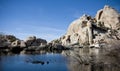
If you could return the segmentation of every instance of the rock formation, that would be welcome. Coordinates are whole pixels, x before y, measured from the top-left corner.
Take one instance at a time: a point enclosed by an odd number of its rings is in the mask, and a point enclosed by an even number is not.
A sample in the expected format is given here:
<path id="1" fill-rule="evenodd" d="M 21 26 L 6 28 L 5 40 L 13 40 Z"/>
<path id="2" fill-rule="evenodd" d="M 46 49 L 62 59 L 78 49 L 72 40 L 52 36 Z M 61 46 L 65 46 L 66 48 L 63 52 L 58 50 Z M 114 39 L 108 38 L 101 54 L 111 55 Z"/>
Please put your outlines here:
<path id="1" fill-rule="evenodd" d="M 95 17 L 92 18 L 92 17 L 88 15 L 84 15 L 71 23 L 70 26 L 69 26 L 66 34 L 58 39 L 56 40 L 59 41 L 62 45 L 66 46 L 70 46 L 75 44 L 76 46 L 76 44 L 82 46 L 88 45 L 91 46 L 100 47 L 100 46 L 104 44 L 102 43 L 107 43 L 104 41 L 108 39 L 112 39 L 119 40 L 120 38 L 120 14 L 113 8 L 109 6 L 105 5 L 104 8 L 98 11 Z M 56 41 L 55 39 L 54 41 Z"/>
<path id="2" fill-rule="evenodd" d="M 96 18 L 97 21 L 102 24 L 106 27 L 114 29 L 119 29 L 120 27 L 120 14 L 113 8 L 107 5 L 105 5 L 104 8 L 98 11 L 95 18 Z"/>
<path id="3" fill-rule="evenodd" d="M 16 40 L 20 40 L 19 39 L 12 35 L 6 35 L 0 34 L 0 47 L 9 47 L 12 43 L 13 42 Z"/>
<path id="4" fill-rule="evenodd" d="M 27 50 L 31 52 L 32 50 L 32 52 L 39 48 L 40 48 L 40 50 L 45 49 L 47 44 L 47 41 L 43 39 L 37 38 L 35 36 L 31 36 L 26 39 L 26 41 L 18 39 L 14 36 L 12 35 L 6 35 L 0 34 L 0 55 L 5 54 L 13 53 L 16 54 L 20 54 L 18 53 L 22 52 L 20 53 L 27 52 Z M 41 48 L 42 46 L 42 49 Z"/>
<path id="5" fill-rule="evenodd" d="M 47 41 L 43 39 L 37 38 L 35 36 L 31 36 L 27 38 L 25 42 L 27 46 L 35 46 L 46 45 L 47 43 Z"/>
<path id="6" fill-rule="evenodd" d="M 21 54 L 19 53 L 24 54 L 30 54 L 34 53 L 35 54 L 39 54 L 49 52 L 53 52 L 57 53 L 55 52 L 59 53 L 63 51 L 61 50 L 67 50 L 70 49 L 63 46 L 62 45 L 57 43 L 58 44 L 54 43 L 56 44 L 51 43 L 47 43 L 47 41 L 43 39 L 39 38 L 34 37 L 36 36 L 31 36 L 26 39 L 25 41 L 23 40 L 18 39 L 14 36 L 10 35 L 0 35 L 0 55 L 4 55 L 5 53 L 5 55 L 10 54 Z"/>
<path id="7" fill-rule="evenodd" d="M 92 39 L 91 34 L 92 36 L 92 24 L 90 23 L 93 23 L 89 20 L 92 19 L 91 17 L 87 15 L 83 15 L 82 17 L 76 20 L 71 23 L 66 34 L 62 39 L 63 40 L 61 40 L 63 45 L 76 44 L 74 43 L 87 44 L 90 42 L 88 41 L 92 42 L 91 37 Z M 91 38 L 89 38 L 90 36 Z"/>
<path id="8" fill-rule="evenodd" d="M 12 42 L 11 47 L 22 47 L 20 48 L 26 47 L 26 45 L 24 41 L 22 40 L 14 40 L 16 41 Z"/>

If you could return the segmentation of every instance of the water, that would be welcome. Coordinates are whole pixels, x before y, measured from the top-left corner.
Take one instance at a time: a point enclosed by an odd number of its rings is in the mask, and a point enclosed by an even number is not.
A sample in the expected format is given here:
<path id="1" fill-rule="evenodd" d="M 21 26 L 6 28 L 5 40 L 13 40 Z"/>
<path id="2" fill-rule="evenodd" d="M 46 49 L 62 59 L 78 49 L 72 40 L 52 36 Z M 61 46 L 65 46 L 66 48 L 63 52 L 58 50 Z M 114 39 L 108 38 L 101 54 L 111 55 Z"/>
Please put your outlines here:
<path id="1" fill-rule="evenodd" d="M 62 52 L 62 54 L 68 57 L 67 59 L 69 60 L 67 64 L 68 64 L 68 67 L 69 71 L 120 71 L 120 56 L 119 58 L 118 54 L 114 53 L 117 54 L 113 56 L 113 53 L 110 53 L 104 49 L 100 49 L 92 48 L 93 49 L 89 48 L 91 49 L 85 48 L 81 48 L 83 49 L 76 49 L 73 51 L 74 50 L 66 51 Z"/>
<path id="2" fill-rule="evenodd" d="M 113 56 L 112 54 L 112 56 L 110 55 L 111 53 L 107 52 L 103 49 L 98 49 L 94 48 L 90 49 L 86 48 L 80 48 L 82 49 L 77 49 L 66 51 L 62 51 L 62 53 L 60 54 L 56 54 L 58 53 L 53 54 L 49 53 L 50 54 L 33 55 L 16 55 L 10 56 L 8 55 L 4 56 L 0 56 L 0 71 L 120 71 L 120 58 L 117 54 Z M 109 55 L 107 54 L 109 53 Z"/>
<path id="3" fill-rule="evenodd" d="M 7 56 L 1 56 L 0 59 L 0 71 L 68 71 L 67 65 L 65 57 L 61 56 L 63 55 L 57 54 L 46 54 L 42 55 L 21 55 Z M 45 63 L 43 64 L 38 64 L 40 63 L 36 64 L 38 63 L 35 64 L 30 62 L 33 61 L 38 61 L 36 60 L 42 61 Z"/>

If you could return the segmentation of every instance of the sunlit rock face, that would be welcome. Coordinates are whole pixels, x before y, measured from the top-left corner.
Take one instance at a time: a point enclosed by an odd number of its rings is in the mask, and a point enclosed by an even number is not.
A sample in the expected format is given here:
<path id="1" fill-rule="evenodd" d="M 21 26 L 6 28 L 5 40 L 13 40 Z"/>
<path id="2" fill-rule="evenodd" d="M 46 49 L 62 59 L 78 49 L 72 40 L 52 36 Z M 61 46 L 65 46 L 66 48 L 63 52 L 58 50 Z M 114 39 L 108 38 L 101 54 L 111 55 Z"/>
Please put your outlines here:
<path id="1" fill-rule="evenodd" d="M 108 27 L 114 29 L 119 29 L 120 27 L 120 14 L 113 8 L 107 5 L 105 5 L 103 9 L 99 10 L 96 15 L 96 20 L 104 24 L 105 27 Z"/>
<path id="2" fill-rule="evenodd" d="M 67 35 L 65 35 L 63 40 L 61 40 L 63 45 L 67 45 L 68 43 L 68 45 L 77 43 L 84 44 L 92 44 L 92 28 L 93 18 L 92 20 L 91 16 L 87 15 L 83 15 L 83 16 L 76 20 L 72 22 L 68 28 L 68 30 L 66 34 Z"/>
<path id="3" fill-rule="evenodd" d="M 111 39 L 118 40 L 120 39 L 120 14 L 113 8 L 109 6 L 105 5 L 103 9 L 100 9 L 97 13 L 95 17 L 92 17 L 88 15 L 85 15 L 85 14 L 81 17 L 75 20 L 70 24 L 66 33 L 64 36 L 60 37 L 61 38 L 56 40 L 60 42 L 58 43 L 60 43 L 65 46 L 70 46 L 76 44 L 82 46 L 84 46 L 89 45 L 90 47 L 94 46 L 95 47 L 100 47 L 108 42 L 106 42 L 107 39 Z"/>

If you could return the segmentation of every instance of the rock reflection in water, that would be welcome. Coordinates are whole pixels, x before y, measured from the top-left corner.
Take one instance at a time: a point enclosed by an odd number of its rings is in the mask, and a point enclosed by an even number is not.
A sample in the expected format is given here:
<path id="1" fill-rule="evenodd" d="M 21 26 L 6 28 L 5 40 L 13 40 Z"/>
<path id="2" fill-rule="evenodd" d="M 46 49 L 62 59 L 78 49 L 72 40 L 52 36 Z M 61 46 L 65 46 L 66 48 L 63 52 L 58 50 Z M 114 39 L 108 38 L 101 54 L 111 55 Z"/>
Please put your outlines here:
<path id="1" fill-rule="evenodd" d="M 120 63 L 119 58 L 115 58 L 117 57 L 107 55 L 107 51 L 106 53 L 105 49 L 91 48 L 87 49 L 89 48 L 76 48 L 76 49 L 69 51 L 63 51 L 62 54 L 66 56 L 67 58 L 68 56 L 68 67 L 70 71 L 120 71 Z"/>

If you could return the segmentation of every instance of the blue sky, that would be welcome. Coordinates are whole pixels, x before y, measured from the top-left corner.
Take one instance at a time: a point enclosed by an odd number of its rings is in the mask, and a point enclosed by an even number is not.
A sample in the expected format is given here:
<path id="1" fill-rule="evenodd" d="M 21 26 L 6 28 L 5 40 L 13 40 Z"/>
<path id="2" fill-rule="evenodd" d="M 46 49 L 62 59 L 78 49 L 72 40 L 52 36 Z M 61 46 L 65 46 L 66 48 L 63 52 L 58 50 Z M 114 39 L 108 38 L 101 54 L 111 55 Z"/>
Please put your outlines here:
<path id="1" fill-rule="evenodd" d="M 60 37 L 61 36 L 65 34 L 68 27 L 70 23 L 74 20 L 78 18 L 84 14 L 88 14 L 92 16 L 96 16 L 95 15 L 97 11 L 98 10 L 104 7 L 104 5 L 109 5 L 115 8 L 120 11 L 120 0 L 0 0 L 0 32 L 2 32 L 6 34 L 10 34 L 14 35 L 19 38 L 21 39 L 25 39 L 27 36 L 31 36 L 34 35 L 40 38 L 43 38 L 49 41 Z"/>

